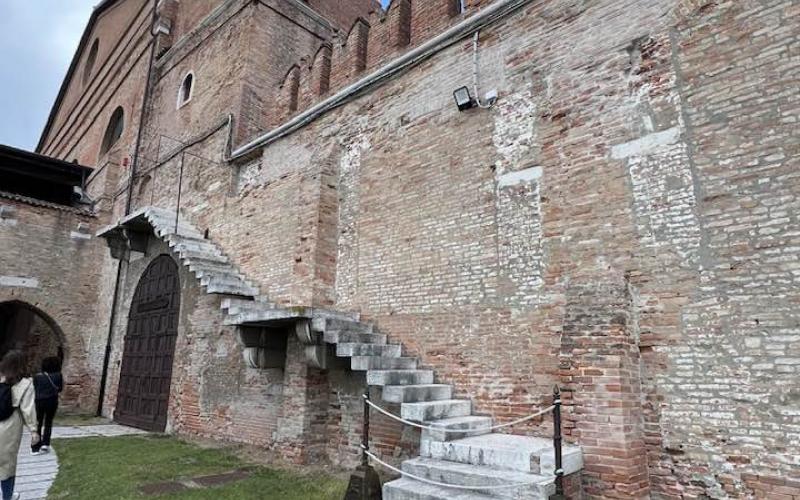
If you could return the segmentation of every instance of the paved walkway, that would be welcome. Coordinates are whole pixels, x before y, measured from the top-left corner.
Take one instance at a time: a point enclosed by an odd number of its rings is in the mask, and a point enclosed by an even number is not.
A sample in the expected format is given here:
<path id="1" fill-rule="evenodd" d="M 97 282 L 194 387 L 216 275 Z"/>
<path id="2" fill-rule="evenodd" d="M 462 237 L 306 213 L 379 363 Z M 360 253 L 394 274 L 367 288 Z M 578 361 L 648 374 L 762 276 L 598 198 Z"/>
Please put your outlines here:
<path id="1" fill-rule="evenodd" d="M 51 449 L 49 453 L 40 455 L 32 455 L 30 449 L 30 435 L 26 432 L 23 439 L 18 458 L 17 477 L 15 491 L 21 494 L 21 500 L 35 500 L 44 499 L 58 472 L 58 462 L 56 450 Z M 113 424 L 108 425 L 76 426 L 54 427 L 52 439 L 95 437 L 109 437 L 136 434 L 146 434 L 146 432 L 136 429 Z"/>

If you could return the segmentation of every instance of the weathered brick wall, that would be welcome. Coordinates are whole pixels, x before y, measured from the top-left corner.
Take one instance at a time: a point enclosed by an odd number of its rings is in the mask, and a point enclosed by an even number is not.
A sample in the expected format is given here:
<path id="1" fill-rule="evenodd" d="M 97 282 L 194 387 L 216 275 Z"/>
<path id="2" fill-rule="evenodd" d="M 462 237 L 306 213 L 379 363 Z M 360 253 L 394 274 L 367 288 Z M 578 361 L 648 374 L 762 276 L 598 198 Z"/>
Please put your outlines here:
<path id="1" fill-rule="evenodd" d="M 236 329 L 222 325 L 221 297 L 204 293 L 195 277 L 184 266 L 179 265 L 181 292 L 180 313 L 170 396 L 168 431 L 211 438 L 262 445 L 271 445 L 276 437 L 278 419 L 283 397 L 284 375 L 282 370 L 257 370 L 246 367 Z M 111 362 L 104 411 L 107 416 L 114 416 L 127 321 L 127 314 L 139 280 L 153 259 L 163 254 L 169 254 L 169 247 L 153 237 L 145 254 L 139 254 L 123 265 L 118 312 L 113 335 Z"/>
<path id="2" fill-rule="evenodd" d="M 62 402 L 67 406 L 91 410 L 96 408 L 105 332 L 99 326 L 97 304 L 100 271 L 95 264 L 103 256 L 97 251 L 102 248 L 92 236 L 97 228 L 97 219 L 68 208 L 53 208 L 0 197 L 0 302 L 18 301 L 34 308 L 51 322 L 65 355 L 64 373 L 66 384 Z"/>
<path id="3" fill-rule="evenodd" d="M 727 319 L 744 313 L 758 282 L 772 295 L 793 284 L 790 258 L 723 238 L 711 239 L 703 213 L 735 225 L 731 210 L 741 209 L 738 231 L 781 234 L 792 226 L 793 183 L 788 175 L 797 152 L 776 150 L 789 139 L 794 104 L 779 77 L 769 99 L 758 99 L 748 82 L 792 71 L 791 63 L 782 57 L 796 31 L 786 24 L 797 3 L 669 5 L 657 2 L 553 3 L 536 6 L 484 35 L 481 61 L 484 88 L 498 86 L 502 98 L 493 112 L 458 115 L 449 100 L 452 89 L 469 81 L 467 50 L 456 48 L 291 137 L 266 148 L 262 165 L 244 165 L 240 176 L 264 175 L 264 163 L 289 156 L 298 166 L 331 130 L 339 153 L 338 245 L 334 291 L 338 307 L 360 310 L 477 400 L 479 408 L 502 416 L 505 407 L 517 416 L 542 398 L 557 372 L 553 345 L 562 345 L 569 321 L 569 283 L 579 280 L 602 295 L 585 299 L 586 315 L 600 303 L 607 278 L 628 283 L 624 311 L 625 349 L 590 343 L 576 370 L 582 376 L 574 435 L 589 451 L 584 480 L 592 495 L 625 497 L 650 495 L 747 495 L 744 480 L 754 458 L 765 467 L 784 467 L 783 475 L 797 474 L 781 443 L 753 437 L 749 418 L 740 421 L 742 437 L 729 441 L 733 421 L 743 414 L 795 442 L 789 418 L 770 416 L 776 406 L 791 406 L 791 382 L 781 391 L 761 389 L 750 380 L 763 370 L 792 377 L 792 305 L 731 325 Z M 764 122 L 746 130 L 775 132 L 770 141 L 745 140 L 749 150 L 727 138 L 727 122 L 719 123 L 715 108 L 734 117 L 756 115 Z M 707 197 L 706 191 L 732 191 L 739 176 L 773 199 L 760 211 L 753 194 L 741 204 L 730 195 Z M 623 402 L 618 419 L 598 432 L 612 432 L 619 441 L 593 442 L 592 429 L 609 414 L 596 404 L 602 400 Z M 741 61 L 740 80 L 731 83 L 724 73 L 706 74 L 709 43 L 718 38 L 720 69 Z M 749 48 L 750 38 L 713 37 L 708 30 L 742 32 L 739 17 L 774 50 Z M 757 160 L 776 169 L 774 187 L 762 187 L 763 176 L 743 175 L 741 166 Z M 700 354 L 712 346 L 707 333 L 691 341 L 692 331 L 717 332 L 728 339 L 714 359 Z M 776 360 L 761 362 L 745 353 L 732 354 L 738 349 L 762 349 Z M 734 86 L 755 109 L 750 112 L 731 98 Z M 712 265 L 705 255 L 717 246 L 725 264 Z M 732 272 L 742 292 L 716 282 Z M 708 130 L 699 135 L 691 114 L 701 114 Z M 763 51 L 766 66 L 743 66 Z M 696 156 L 708 147 L 706 176 Z M 689 452 L 672 447 L 671 443 L 694 443 Z M 331 263 L 319 260 L 317 274 L 324 275 Z M 719 409 L 709 411 L 707 397 L 719 402 Z M 763 277 L 751 266 L 763 260 Z M 765 310 L 765 304 L 753 302 L 750 311 Z M 725 315 L 707 311 L 718 303 Z M 762 413 L 752 403 L 770 403 Z"/>
<path id="4" fill-rule="evenodd" d="M 150 53 L 147 34 L 151 19 L 150 3 L 143 0 L 127 0 L 101 14 L 89 36 L 89 42 L 80 57 L 86 59 L 93 40 L 98 39 L 100 47 L 92 75 L 84 85 L 83 78 L 85 60 L 77 66 L 54 120 L 42 144 L 41 153 L 70 161 L 76 160 L 83 165 L 98 166 L 105 163 L 106 158 L 101 158 L 100 148 L 111 114 L 119 105 L 124 109 L 125 128 L 122 136 L 115 148 L 126 156 L 132 155 L 137 130 Z"/>
<path id="5" fill-rule="evenodd" d="M 491 110 L 456 111 L 451 91 L 472 81 L 471 43 L 457 43 L 418 66 L 232 165 L 222 159 L 229 132 L 240 143 L 262 123 L 296 114 L 400 52 L 464 17 L 434 15 L 446 2 L 412 3 L 408 21 L 401 22 L 399 2 L 381 30 L 352 33 L 345 50 L 333 43 L 328 94 L 314 90 L 323 69 L 308 61 L 298 67 L 296 110 L 287 110 L 292 94 L 279 86 L 296 60 L 279 53 L 280 69 L 252 56 L 282 35 L 255 20 L 270 9 L 262 5 L 243 10 L 223 25 L 186 35 L 196 39 L 165 55 L 148 127 L 147 156 L 163 163 L 136 181 L 137 203 L 175 207 L 181 156 L 165 161 L 153 137 L 200 138 L 185 158 L 180 207 L 273 301 L 288 305 L 315 304 L 360 312 L 474 402 L 477 410 L 507 421 L 548 403 L 553 383 L 566 386 L 568 438 L 585 446 L 584 492 L 590 498 L 738 498 L 797 495 L 797 275 L 797 94 L 792 85 L 797 69 L 798 0 L 755 1 L 564 0 L 532 3 L 480 34 L 480 88 L 497 88 L 500 98 Z M 220 395 L 203 371 L 207 363 L 225 387 L 279 383 L 267 373 L 244 377 L 234 352 L 234 332 L 221 328 L 213 300 L 186 290 L 193 307 L 183 316 L 186 363 L 176 365 L 172 416 L 176 431 L 276 443 L 294 460 L 356 459 L 363 380 L 339 367 L 323 374 L 305 367 L 290 346 L 280 399 L 257 398 L 265 417 L 258 426 L 243 395 Z M 415 435 L 379 419 L 375 424 L 376 448 L 395 459 L 414 451 Z M 186 70 L 200 67 L 204 72 L 188 110 L 173 111 L 178 85 Z M 302 36 L 306 55 L 313 56 L 323 40 Z M 536 422 L 515 432 L 547 433 L 548 422 Z M 233 109 L 233 131 L 221 120 Z M 257 49 L 243 57 L 240 43 Z"/>
<path id="6" fill-rule="evenodd" d="M 49 133 L 45 139 L 43 153 L 53 156 L 65 157 L 69 154 L 63 148 L 62 141 L 74 146 L 75 141 L 63 137 L 78 134 L 101 113 L 97 110 L 125 77 L 128 71 L 125 67 L 140 57 L 141 52 L 146 51 L 147 31 L 150 21 L 152 1 L 144 0 L 125 0 L 105 11 L 98 17 L 93 29 L 88 35 L 84 51 L 77 55 L 78 59 L 73 78 L 66 86 L 59 111 L 55 116 Z M 98 41 L 94 63 L 90 72 L 85 71 L 94 40 Z M 144 82 L 144 77 L 133 78 L 141 87 Z M 93 165 L 96 158 L 92 158 L 88 165 Z M 99 141 L 84 141 L 94 143 L 99 147 Z"/>

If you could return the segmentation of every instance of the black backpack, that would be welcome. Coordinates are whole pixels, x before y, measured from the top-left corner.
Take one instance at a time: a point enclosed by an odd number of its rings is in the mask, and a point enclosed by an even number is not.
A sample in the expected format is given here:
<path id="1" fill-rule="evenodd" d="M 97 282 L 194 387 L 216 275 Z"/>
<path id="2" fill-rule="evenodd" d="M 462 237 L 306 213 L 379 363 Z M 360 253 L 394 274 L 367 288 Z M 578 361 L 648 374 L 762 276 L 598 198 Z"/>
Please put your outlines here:
<path id="1" fill-rule="evenodd" d="M 4 383 L 0 383 L 0 421 L 3 421 L 9 418 L 13 415 L 15 408 L 12 402 L 12 385 Z"/>

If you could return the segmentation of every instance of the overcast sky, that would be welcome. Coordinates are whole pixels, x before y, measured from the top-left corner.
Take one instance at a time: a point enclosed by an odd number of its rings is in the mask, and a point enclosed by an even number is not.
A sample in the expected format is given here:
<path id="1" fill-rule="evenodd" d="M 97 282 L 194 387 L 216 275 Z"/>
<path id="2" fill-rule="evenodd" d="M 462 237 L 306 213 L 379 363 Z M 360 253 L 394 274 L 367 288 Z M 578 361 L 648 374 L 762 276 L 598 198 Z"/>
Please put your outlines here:
<path id="1" fill-rule="evenodd" d="M 84 28 L 96 0 L 0 0 L 2 8 L 0 15 L 0 143 L 26 149 L 34 149 Z"/>
<path id="2" fill-rule="evenodd" d="M 93 6 L 99 0 L 0 0 L 0 143 L 30 150 L 34 149 L 78 43 Z M 388 0 L 382 0 L 384 6 Z"/>

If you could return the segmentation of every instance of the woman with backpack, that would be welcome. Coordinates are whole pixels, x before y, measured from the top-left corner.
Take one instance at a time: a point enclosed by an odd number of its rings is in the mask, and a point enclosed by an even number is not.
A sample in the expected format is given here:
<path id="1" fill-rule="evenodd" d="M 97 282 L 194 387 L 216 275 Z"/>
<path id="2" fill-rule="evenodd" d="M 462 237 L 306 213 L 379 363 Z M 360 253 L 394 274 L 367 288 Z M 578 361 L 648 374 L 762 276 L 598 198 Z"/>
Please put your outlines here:
<path id="1" fill-rule="evenodd" d="M 32 452 L 49 452 L 53 421 L 59 404 L 59 395 L 63 388 L 63 378 L 60 372 L 61 368 L 61 360 L 56 357 L 49 357 L 42 361 L 41 372 L 33 376 L 33 380 L 35 391 L 35 403 L 37 418 L 37 431 L 42 438 L 40 442 L 32 446 Z"/>
<path id="2" fill-rule="evenodd" d="M 17 350 L 11 350 L 0 361 L 0 489 L 2 493 L 2 500 L 15 500 L 19 498 L 19 494 L 14 494 L 14 487 L 18 454 L 24 425 L 32 432 L 32 444 L 38 443 L 40 439 L 36 429 L 35 397 L 33 383 L 30 378 L 24 378 L 25 358 L 22 352 Z"/>

